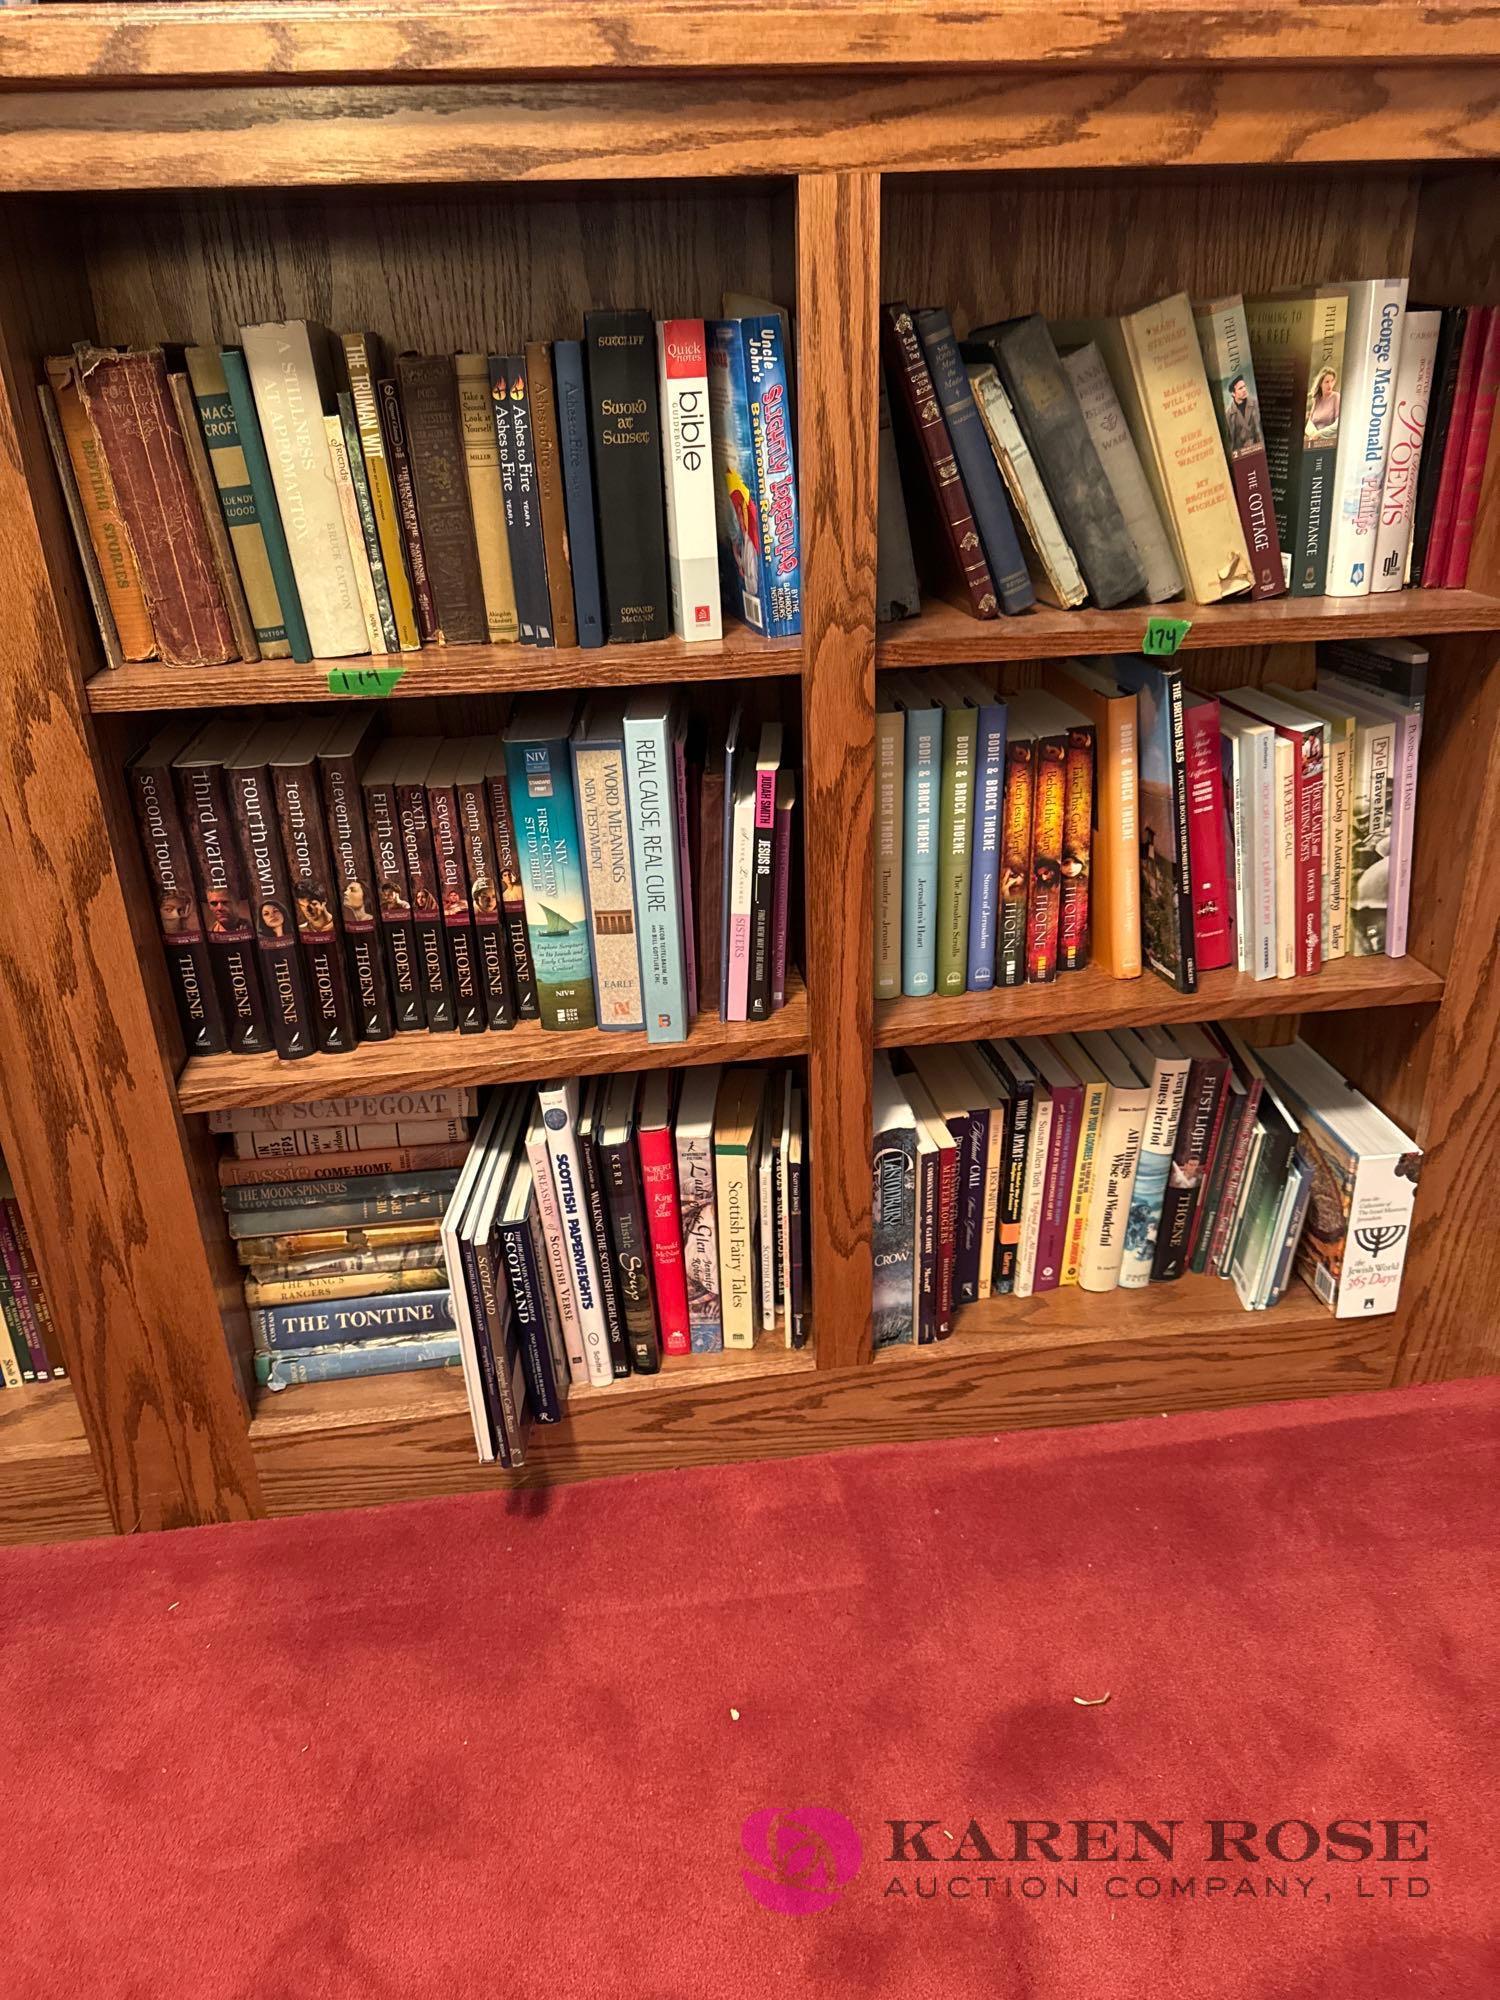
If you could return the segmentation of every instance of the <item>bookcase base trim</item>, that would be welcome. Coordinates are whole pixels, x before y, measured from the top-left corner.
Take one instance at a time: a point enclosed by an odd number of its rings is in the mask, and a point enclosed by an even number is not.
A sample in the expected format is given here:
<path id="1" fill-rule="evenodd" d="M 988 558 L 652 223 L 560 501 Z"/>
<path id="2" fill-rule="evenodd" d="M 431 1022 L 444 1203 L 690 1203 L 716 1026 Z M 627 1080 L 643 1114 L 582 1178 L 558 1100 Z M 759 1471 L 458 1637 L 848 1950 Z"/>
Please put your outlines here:
<path id="1" fill-rule="evenodd" d="M 64 1382 L 30 1386 L 0 1396 L 0 1545 L 51 1542 L 112 1534 L 114 1528 L 71 1384 Z"/>
<path id="2" fill-rule="evenodd" d="M 602 1391 L 555 1431 L 531 1433 L 531 1462 L 515 1475 L 477 1464 L 461 1386 L 449 1375 L 343 1386 L 362 1393 L 304 1423 L 292 1407 L 259 1410 L 250 1432 L 267 1512 L 275 1515 L 482 1491 L 503 1493 L 597 1477 L 1024 1428 L 1071 1425 L 1388 1387 L 1393 1363 L 1394 1321 L 1335 1321 L 1303 1293 L 1268 1314 L 1235 1313 L 1235 1322 L 1084 1342 L 1076 1334 L 962 1337 L 933 1348 L 893 1350 L 872 1368 L 811 1372 L 780 1369 L 704 1387 L 678 1389 L 669 1378 L 635 1394 Z"/>

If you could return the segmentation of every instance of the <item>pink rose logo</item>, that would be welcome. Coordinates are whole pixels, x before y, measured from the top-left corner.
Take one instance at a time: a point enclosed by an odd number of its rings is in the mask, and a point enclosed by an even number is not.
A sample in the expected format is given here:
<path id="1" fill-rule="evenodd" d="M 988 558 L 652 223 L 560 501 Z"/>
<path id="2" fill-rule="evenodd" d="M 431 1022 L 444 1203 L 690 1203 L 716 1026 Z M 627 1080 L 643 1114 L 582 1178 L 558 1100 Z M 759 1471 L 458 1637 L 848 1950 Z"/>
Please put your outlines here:
<path id="1" fill-rule="evenodd" d="M 860 1839 L 854 1825 L 843 1815 L 820 1806 L 789 1809 L 768 1808 L 755 1811 L 743 1822 L 741 1844 L 753 1866 L 741 1872 L 746 1889 L 763 1908 L 780 1914 L 809 1914 L 829 1909 L 859 1868 L 862 1856 Z"/>

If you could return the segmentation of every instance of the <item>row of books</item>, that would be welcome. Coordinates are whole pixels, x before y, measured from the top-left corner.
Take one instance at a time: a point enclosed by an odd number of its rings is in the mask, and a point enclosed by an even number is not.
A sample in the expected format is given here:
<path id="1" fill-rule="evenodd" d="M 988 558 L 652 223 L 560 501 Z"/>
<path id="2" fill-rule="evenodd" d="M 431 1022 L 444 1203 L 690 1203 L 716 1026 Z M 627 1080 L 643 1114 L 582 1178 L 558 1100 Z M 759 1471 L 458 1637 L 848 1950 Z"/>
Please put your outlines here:
<path id="1" fill-rule="evenodd" d="M 1038 600 L 1060 607 L 1275 596 L 1357 596 L 1409 586 L 1464 587 L 1500 375 L 1500 312 L 1493 308 L 1407 309 L 1408 280 L 1392 276 L 1248 299 L 1236 294 L 1195 305 L 1182 293 L 1118 317 L 1050 322 L 1037 315 L 979 326 L 959 341 L 946 311 L 884 306 L 878 615 L 888 620 L 920 609 L 915 540 L 922 583 L 982 618 L 1024 612 Z"/>
<path id="2" fill-rule="evenodd" d="M 628 695 L 523 697 L 496 738 L 382 737 L 369 710 L 250 719 L 237 711 L 168 725 L 129 765 L 130 787 L 189 1052 L 275 1053 L 288 1060 L 410 1031 L 478 1033 L 537 1018 L 546 1029 L 644 1030 L 651 1041 L 684 1040 L 700 1006 L 730 1020 L 763 1020 L 785 1004 L 796 788 L 778 721 L 755 726 L 737 704 L 722 727 L 689 715 L 676 695 L 647 688 Z"/>
<path id="3" fill-rule="evenodd" d="M 222 1198 L 244 1277 L 261 1383 L 270 1386 L 463 1362 L 481 1457 L 519 1463 L 518 1412 L 525 1404 L 544 1422 L 560 1418 L 570 1382 L 604 1387 L 634 1372 L 657 1373 L 664 1357 L 753 1347 L 761 1334 L 801 1347 L 806 1338 L 802 1088 L 791 1070 L 710 1067 L 582 1080 L 495 1092 L 481 1109 L 472 1091 L 413 1092 L 214 1114 L 229 1141 L 219 1165 Z"/>
<path id="4" fill-rule="evenodd" d="M 53 1320 L 22 1213 L 4 1160 L 0 1157 L 0 1389 L 18 1389 L 27 1384 L 64 1378 L 67 1372 L 56 1337 Z"/>
<path id="5" fill-rule="evenodd" d="M 333 334 L 311 320 L 244 326 L 239 347 L 118 350 L 87 345 L 46 361 L 42 408 L 110 665 L 149 658 L 186 666 L 410 653 L 424 645 L 520 642 L 543 647 L 722 637 L 721 598 L 754 629 L 773 637 L 800 632 L 800 555 L 786 315 L 773 306 L 727 297 L 725 318 L 652 320 L 643 310 L 586 312 L 583 341 L 532 342 L 516 354 L 398 355 L 372 332 Z"/>
<path id="6" fill-rule="evenodd" d="M 1321 648 L 1314 688 L 1237 686 L 1213 695 L 1187 687 L 1183 668 L 1131 657 L 1047 662 L 1043 686 L 1002 699 L 977 671 L 883 674 L 877 692 L 875 967 L 877 997 L 949 995 L 1054 978 L 1095 962 L 1115 978 L 1135 978 L 1145 967 L 1190 993 L 1202 972 L 1232 968 L 1258 979 L 1304 977 L 1343 955 L 1406 954 L 1416 799 L 1428 656 L 1424 647 L 1396 639 Z"/>
<path id="7" fill-rule="evenodd" d="M 874 1084 L 874 1344 L 935 1341 L 951 1333 L 957 1307 L 996 1294 L 1032 1295 L 1073 1285 L 1098 1293 L 1175 1281 L 1191 1270 L 1230 1280 L 1247 1310 L 1276 1305 L 1295 1269 L 1337 1317 L 1367 1316 L 1395 1310 L 1421 1157 L 1413 1142 L 1306 1043 L 1254 1050 L 1223 1025 L 1069 1034 L 877 1055 Z"/>

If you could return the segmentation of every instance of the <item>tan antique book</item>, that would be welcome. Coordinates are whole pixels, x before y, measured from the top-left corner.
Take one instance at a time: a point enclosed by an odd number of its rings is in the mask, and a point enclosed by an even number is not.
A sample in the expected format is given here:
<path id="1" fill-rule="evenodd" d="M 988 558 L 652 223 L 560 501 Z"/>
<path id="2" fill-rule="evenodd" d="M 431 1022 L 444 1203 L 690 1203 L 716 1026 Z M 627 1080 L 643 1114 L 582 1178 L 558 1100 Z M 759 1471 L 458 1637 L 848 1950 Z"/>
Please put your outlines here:
<path id="1" fill-rule="evenodd" d="M 114 620 L 122 656 L 129 662 L 156 658 L 157 646 L 136 559 L 121 517 L 119 505 L 97 437 L 78 392 L 73 356 L 47 357 L 45 367 L 89 535 L 98 561 L 103 589 Z"/>
<path id="2" fill-rule="evenodd" d="M 364 332 L 346 332 L 340 338 L 384 568 L 385 580 L 401 651 L 418 650 L 421 642 L 400 519 L 399 505 L 380 417 L 378 383 L 384 371 L 384 354 L 377 336 Z"/>
<path id="3" fill-rule="evenodd" d="M 494 424 L 487 357 L 483 354 L 461 354 L 454 357 L 459 409 L 466 460 L 470 503 L 478 552 L 488 636 L 492 642 L 518 642 L 519 630 L 510 553 L 503 508 L 498 445 Z"/>

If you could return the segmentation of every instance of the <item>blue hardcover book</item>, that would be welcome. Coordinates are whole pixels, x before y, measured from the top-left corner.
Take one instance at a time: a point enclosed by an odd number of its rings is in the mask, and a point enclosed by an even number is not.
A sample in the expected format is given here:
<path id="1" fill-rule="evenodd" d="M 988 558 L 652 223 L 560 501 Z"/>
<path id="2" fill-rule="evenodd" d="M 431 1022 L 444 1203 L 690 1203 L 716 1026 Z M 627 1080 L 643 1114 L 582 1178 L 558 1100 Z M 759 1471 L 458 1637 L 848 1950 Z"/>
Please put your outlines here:
<path id="1" fill-rule="evenodd" d="M 587 397 L 582 342 L 558 340 L 553 347 L 557 418 L 578 643 L 582 648 L 600 647 L 606 642 L 602 610 Z"/>
<path id="2" fill-rule="evenodd" d="M 445 1288 L 427 1291 L 371 1295 L 354 1298 L 299 1303 L 251 1309 L 250 1318 L 257 1348 L 275 1351 L 299 1351 L 328 1346 L 407 1338 L 457 1332 L 451 1292 Z"/>
<path id="3" fill-rule="evenodd" d="M 282 1352 L 257 1351 L 254 1358 L 257 1383 L 273 1391 L 296 1384 L 458 1365 L 460 1358 L 458 1334 L 451 1333 Z"/>
<path id="4" fill-rule="evenodd" d="M 301 605 L 254 398 L 241 349 L 222 348 L 220 356 L 243 455 L 288 640 L 294 661 L 306 664 L 314 655 Z"/>
<path id="5" fill-rule="evenodd" d="M 764 630 L 771 636 L 794 636 L 801 632 L 800 575 L 800 534 L 791 406 L 781 319 L 776 315 L 763 315 L 743 320 L 751 427 L 757 470 Z"/>
<path id="6" fill-rule="evenodd" d="M 638 694 L 626 708 L 623 719 L 632 853 L 634 859 L 642 1001 L 649 1042 L 684 1041 L 688 1027 L 682 893 L 675 809 L 676 796 L 673 739 L 676 722 L 674 695 L 661 689 Z"/>
<path id="7" fill-rule="evenodd" d="M 570 693 L 526 697 L 517 708 L 504 735 L 508 788 L 541 1021 L 548 1030 L 592 1029 L 597 1024 L 584 885 L 570 758 L 570 736 L 577 699 Z"/>
<path id="8" fill-rule="evenodd" d="M 903 823 L 902 990 L 909 997 L 928 995 L 935 991 L 939 818 L 938 790 L 941 775 L 943 712 L 940 706 L 928 704 L 920 680 L 901 677 L 887 682 L 906 715 Z"/>
<path id="9" fill-rule="evenodd" d="M 915 313 L 914 322 L 944 415 L 958 468 L 1005 613 L 1012 615 L 1033 607 L 1036 597 L 1020 548 L 999 467 L 974 401 L 966 371 L 947 312 L 931 309 Z"/>
<path id="10" fill-rule="evenodd" d="M 949 679 L 979 710 L 972 833 L 967 986 L 970 991 L 989 990 L 995 982 L 999 891 L 999 855 L 1004 787 L 1007 719 L 1006 705 L 971 669 L 950 674 Z"/>

